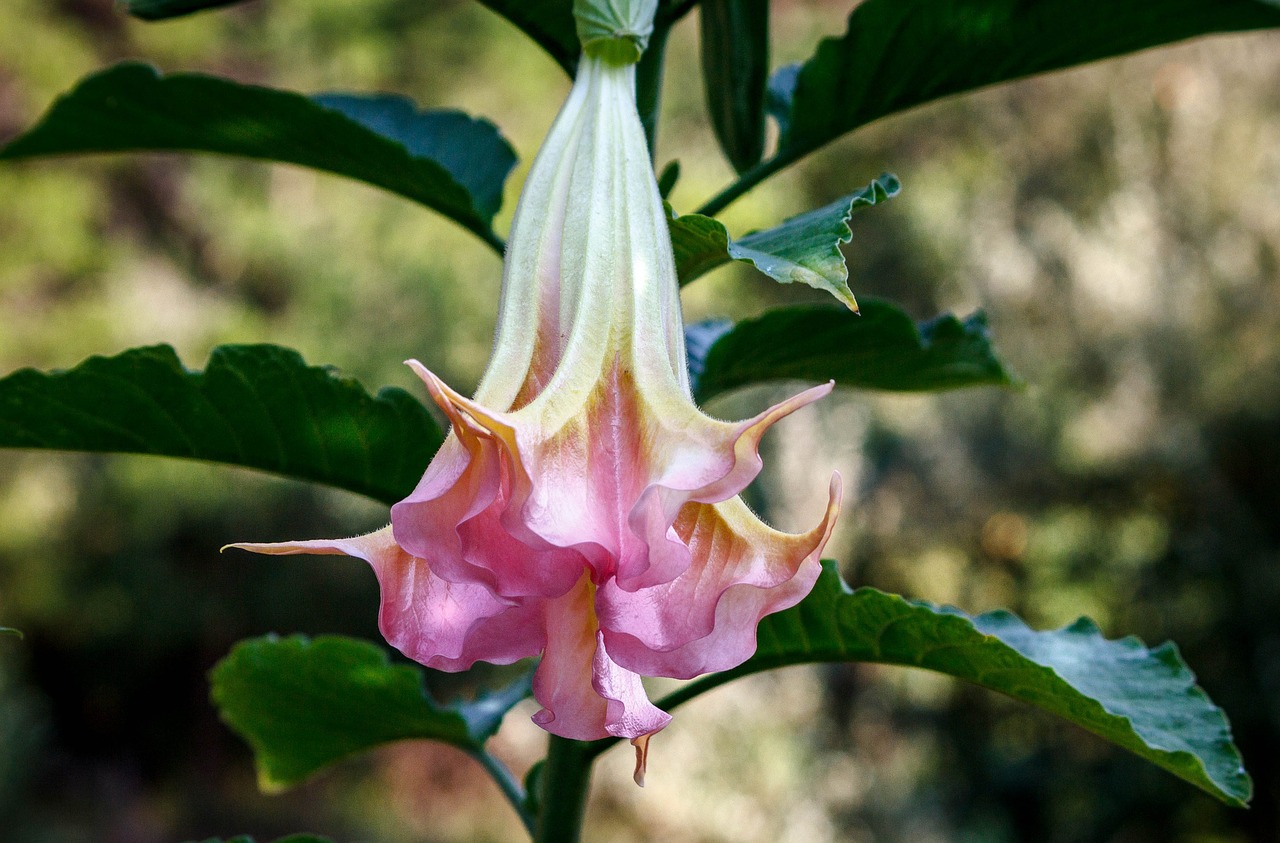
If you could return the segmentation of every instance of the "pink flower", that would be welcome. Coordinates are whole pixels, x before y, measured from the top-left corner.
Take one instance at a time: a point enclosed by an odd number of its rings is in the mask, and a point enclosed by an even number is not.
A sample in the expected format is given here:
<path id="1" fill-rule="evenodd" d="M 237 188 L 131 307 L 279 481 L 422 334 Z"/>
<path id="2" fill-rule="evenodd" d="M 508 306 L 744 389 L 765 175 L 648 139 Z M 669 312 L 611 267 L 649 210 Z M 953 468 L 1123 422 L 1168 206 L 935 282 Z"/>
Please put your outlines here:
<path id="1" fill-rule="evenodd" d="M 736 495 L 761 471 L 758 442 L 773 422 L 830 392 L 832 384 L 818 385 L 744 422 L 724 422 L 703 415 L 691 399 L 671 242 L 634 101 L 634 68 L 584 56 L 576 83 L 529 175 L 515 218 L 506 262 L 498 333 L 491 363 L 473 400 L 456 393 L 415 360 L 410 362 L 453 429 L 413 493 L 392 508 L 390 527 L 355 539 L 234 545 L 262 553 L 342 553 L 368 561 L 383 590 L 379 625 L 389 643 L 429 667 L 458 672 L 481 660 L 502 664 L 540 655 L 533 693 L 543 707 L 533 719 L 552 734 L 584 741 L 617 735 L 641 746 L 671 719 L 647 699 L 641 676 L 687 678 L 736 666 L 753 655 L 760 618 L 798 603 L 811 589 L 840 504 L 839 476 L 832 476 L 828 509 L 818 525 L 801 535 L 778 532 L 760 521 Z"/>

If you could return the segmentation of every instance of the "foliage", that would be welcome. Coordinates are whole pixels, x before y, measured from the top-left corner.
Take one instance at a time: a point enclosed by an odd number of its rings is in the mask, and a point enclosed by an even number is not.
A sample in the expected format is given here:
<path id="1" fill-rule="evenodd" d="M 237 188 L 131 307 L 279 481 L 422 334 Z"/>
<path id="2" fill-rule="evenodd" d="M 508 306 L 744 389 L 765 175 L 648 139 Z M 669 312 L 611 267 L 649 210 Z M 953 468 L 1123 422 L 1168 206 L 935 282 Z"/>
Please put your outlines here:
<path id="1" fill-rule="evenodd" d="M 228 724 L 254 747 L 262 787 L 275 791 L 294 785 L 336 760 L 386 742 L 413 738 L 439 740 L 474 754 L 481 754 L 509 708 L 529 694 L 527 677 L 498 692 L 482 695 L 468 703 L 440 706 L 425 693 L 421 673 L 413 667 L 390 664 L 385 653 L 370 643 L 331 635 L 312 640 L 297 636 L 284 639 L 270 637 L 241 642 L 211 673 L 212 697 Z"/>
<path id="2" fill-rule="evenodd" d="M 1195 684 L 1195 678 L 1170 642 L 1150 650 L 1135 638 L 1107 641 L 1093 622 L 1085 618 L 1056 631 L 1036 632 L 1011 613 L 1001 611 L 970 617 L 953 608 L 912 601 L 865 587 L 852 592 L 829 565 L 811 595 L 798 607 L 765 619 L 759 630 L 759 645 L 754 657 L 737 669 L 700 680 L 678 694 L 679 701 L 742 675 L 808 662 L 858 661 L 925 668 L 954 676 L 1048 710 L 1136 753 L 1237 807 L 1246 805 L 1253 791 L 1231 737 L 1226 717 Z"/>
<path id="3" fill-rule="evenodd" d="M 410 491 L 444 436 L 422 405 L 402 390 L 387 387 L 375 397 L 330 369 L 307 366 L 295 351 L 272 346 L 223 346 L 214 351 L 205 372 L 187 372 L 168 346 L 135 349 L 111 358 L 94 357 L 73 369 L 47 374 L 27 369 L 0 379 L 0 446 L 152 454 L 249 467 L 344 488 L 391 503 Z"/>
<path id="4" fill-rule="evenodd" d="M 703 402 L 731 390 L 756 383 L 778 380 L 815 380 L 832 377 L 839 386 L 898 391 L 931 391 L 975 385 L 1011 385 L 1013 381 L 991 347 L 985 316 L 978 312 L 961 321 L 949 313 L 917 325 L 897 306 L 880 300 L 866 300 L 858 315 L 834 307 L 808 306 L 774 309 L 759 318 L 739 322 L 713 321 L 692 326 L 687 330 L 695 394 Z"/>
<path id="5" fill-rule="evenodd" d="M 515 154 L 490 123 L 471 119 L 456 111 L 418 112 L 408 99 L 392 96 L 364 97 L 331 94 L 311 98 L 196 74 L 164 76 L 146 65 L 125 63 L 88 78 L 59 100 L 36 127 L 0 149 L 0 160 L 69 153 L 153 150 L 208 152 L 295 163 L 358 179 L 408 197 L 453 219 L 500 249 L 502 245 L 489 226 L 501 203 L 503 182 L 515 163 Z"/>

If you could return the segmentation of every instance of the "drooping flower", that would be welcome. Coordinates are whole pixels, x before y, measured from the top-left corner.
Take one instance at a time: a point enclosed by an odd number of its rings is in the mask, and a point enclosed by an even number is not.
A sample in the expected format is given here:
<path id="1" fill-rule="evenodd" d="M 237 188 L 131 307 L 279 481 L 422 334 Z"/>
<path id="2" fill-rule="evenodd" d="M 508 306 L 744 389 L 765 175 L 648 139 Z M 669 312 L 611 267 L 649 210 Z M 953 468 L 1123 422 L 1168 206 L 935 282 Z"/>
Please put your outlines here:
<path id="1" fill-rule="evenodd" d="M 517 209 L 506 257 L 498 331 L 492 359 L 473 399 L 459 395 L 415 360 L 411 365 L 452 425 L 450 434 L 413 493 L 392 508 L 390 527 L 353 539 L 234 545 L 266 554 L 339 553 L 364 559 L 373 567 L 381 587 L 380 629 L 391 644 L 426 666 L 457 672 L 479 661 L 503 664 L 541 655 L 534 681 L 538 724 L 553 734 L 573 739 L 628 738 L 640 749 L 671 717 L 648 701 L 641 676 L 687 678 L 736 666 L 754 654 L 759 619 L 797 603 L 812 589 L 840 502 L 839 476 L 833 476 L 828 507 L 818 526 L 800 535 L 775 531 L 756 517 L 737 495 L 762 469 L 757 444 L 773 422 L 830 392 L 831 384 L 814 387 L 744 422 L 718 421 L 700 412 L 691 397 L 672 248 L 634 96 L 634 67 L 603 55 L 584 55 L 572 91 L 532 168 Z"/>

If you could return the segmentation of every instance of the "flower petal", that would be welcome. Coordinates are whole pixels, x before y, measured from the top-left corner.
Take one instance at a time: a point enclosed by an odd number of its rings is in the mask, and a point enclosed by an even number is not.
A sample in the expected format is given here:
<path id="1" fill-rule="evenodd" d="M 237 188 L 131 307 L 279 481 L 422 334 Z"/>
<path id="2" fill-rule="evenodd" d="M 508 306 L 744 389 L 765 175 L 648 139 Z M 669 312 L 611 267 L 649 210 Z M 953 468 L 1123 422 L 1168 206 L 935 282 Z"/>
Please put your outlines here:
<path id="1" fill-rule="evenodd" d="M 704 415 L 690 402 L 684 402 L 685 412 L 653 413 L 664 433 L 654 439 L 668 450 L 658 460 L 662 472 L 643 490 L 627 517 L 632 533 L 643 541 L 644 553 L 621 558 L 617 567 L 616 582 L 621 589 L 633 591 L 668 582 L 683 574 L 689 565 L 690 553 L 671 528 L 687 503 L 718 503 L 740 493 L 759 473 L 763 465 L 757 449 L 764 434 L 775 422 L 832 392 L 833 382 L 811 388 L 771 407 L 755 417 L 739 423 L 720 422 Z"/>
<path id="2" fill-rule="evenodd" d="M 572 591 L 558 599 L 543 601 L 545 612 L 546 648 L 533 682 L 534 696 L 544 708 L 532 717 L 534 722 L 553 734 L 577 740 L 594 740 L 610 736 L 636 738 L 653 733 L 663 728 L 672 718 L 648 701 L 639 676 L 618 666 L 610 657 L 595 620 L 594 604 L 596 588 L 585 574 Z"/>
<path id="3" fill-rule="evenodd" d="M 396 541 L 410 553 L 431 559 L 438 576 L 456 582 L 481 581 L 502 597 L 560 596 L 573 587 L 587 563 L 582 552 L 601 554 L 598 548 L 559 547 L 525 530 L 511 530 L 506 514 L 511 506 L 512 486 L 529 486 L 517 451 L 514 431 L 495 414 L 460 396 L 417 361 L 408 361 L 452 423 L 452 432 L 430 465 L 414 492 L 391 509 Z"/>
<path id="4" fill-rule="evenodd" d="M 808 593 L 820 572 L 820 554 L 834 526 L 842 494 L 838 473 L 832 479 L 828 508 L 821 523 L 805 534 L 789 534 L 776 531 L 761 522 L 738 497 L 716 504 L 689 504 L 682 510 L 674 528 L 698 561 L 683 575 L 670 583 L 630 592 L 611 582 L 602 586 L 597 603 L 601 628 L 610 652 L 620 665 L 637 673 L 683 679 L 736 666 L 751 656 L 756 647 L 756 627 L 763 616 L 794 606 Z"/>
<path id="5" fill-rule="evenodd" d="M 539 620 L 532 610 L 498 598 L 485 585 L 449 582 L 435 575 L 424 560 L 413 556 L 396 544 L 390 527 L 356 538 L 275 543 L 238 543 L 227 546 L 270 555 L 317 554 L 354 556 L 371 564 L 383 593 L 378 624 L 385 639 L 408 657 L 433 668 L 451 671 L 465 670 L 478 660 L 505 665 L 537 654 L 543 645 Z"/>

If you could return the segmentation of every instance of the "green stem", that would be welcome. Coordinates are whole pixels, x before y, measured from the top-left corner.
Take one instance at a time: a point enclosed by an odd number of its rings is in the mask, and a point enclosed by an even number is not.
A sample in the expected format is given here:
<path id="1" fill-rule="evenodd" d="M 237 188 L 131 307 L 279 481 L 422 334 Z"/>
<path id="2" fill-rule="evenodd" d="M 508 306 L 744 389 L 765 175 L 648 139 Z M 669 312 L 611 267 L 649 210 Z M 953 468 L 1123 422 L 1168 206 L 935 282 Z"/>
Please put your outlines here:
<path id="1" fill-rule="evenodd" d="M 795 156 L 779 154 L 761 162 L 745 172 L 739 178 L 709 200 L 695 212 L 707 216 L 714 216 L 761 182 L 787 166 L 795 160 Z"/>
<path id="2" fill-rule="evenodd" d="M 654 153 L 660 116 L 661 96 L 665 64 L 665 52 L 671 24 L 656 23 L 649 44 L 637 66 L 636 80 L 637 107 L 645 131 L 651 158 Z"/>
<path id="3" fill-rule="evenodd" d="M 540 813 L 534 838 L 535 843 L 579 843 L 588 794 L 593 756 L 590 752 L 591 744 L 551 736 L 546 764 L 540 778 Z"/>
<path id="4" fill-rule="evenodd" d="M 469 228 L 474 233 L 493 250 L 495 251 L 500 258 L 505 256 L 506 242 L 500 237 L 490 228 Z"/>
<path id="5" fill-rule="evenodd" d="M 508 768 L 497 758 L 484 750 L 476 750 L 469 753 L 488 772 L 517 813 L 531 837 L 535 834 L 534 820 L 527 808 L 525 793 Z"/>

